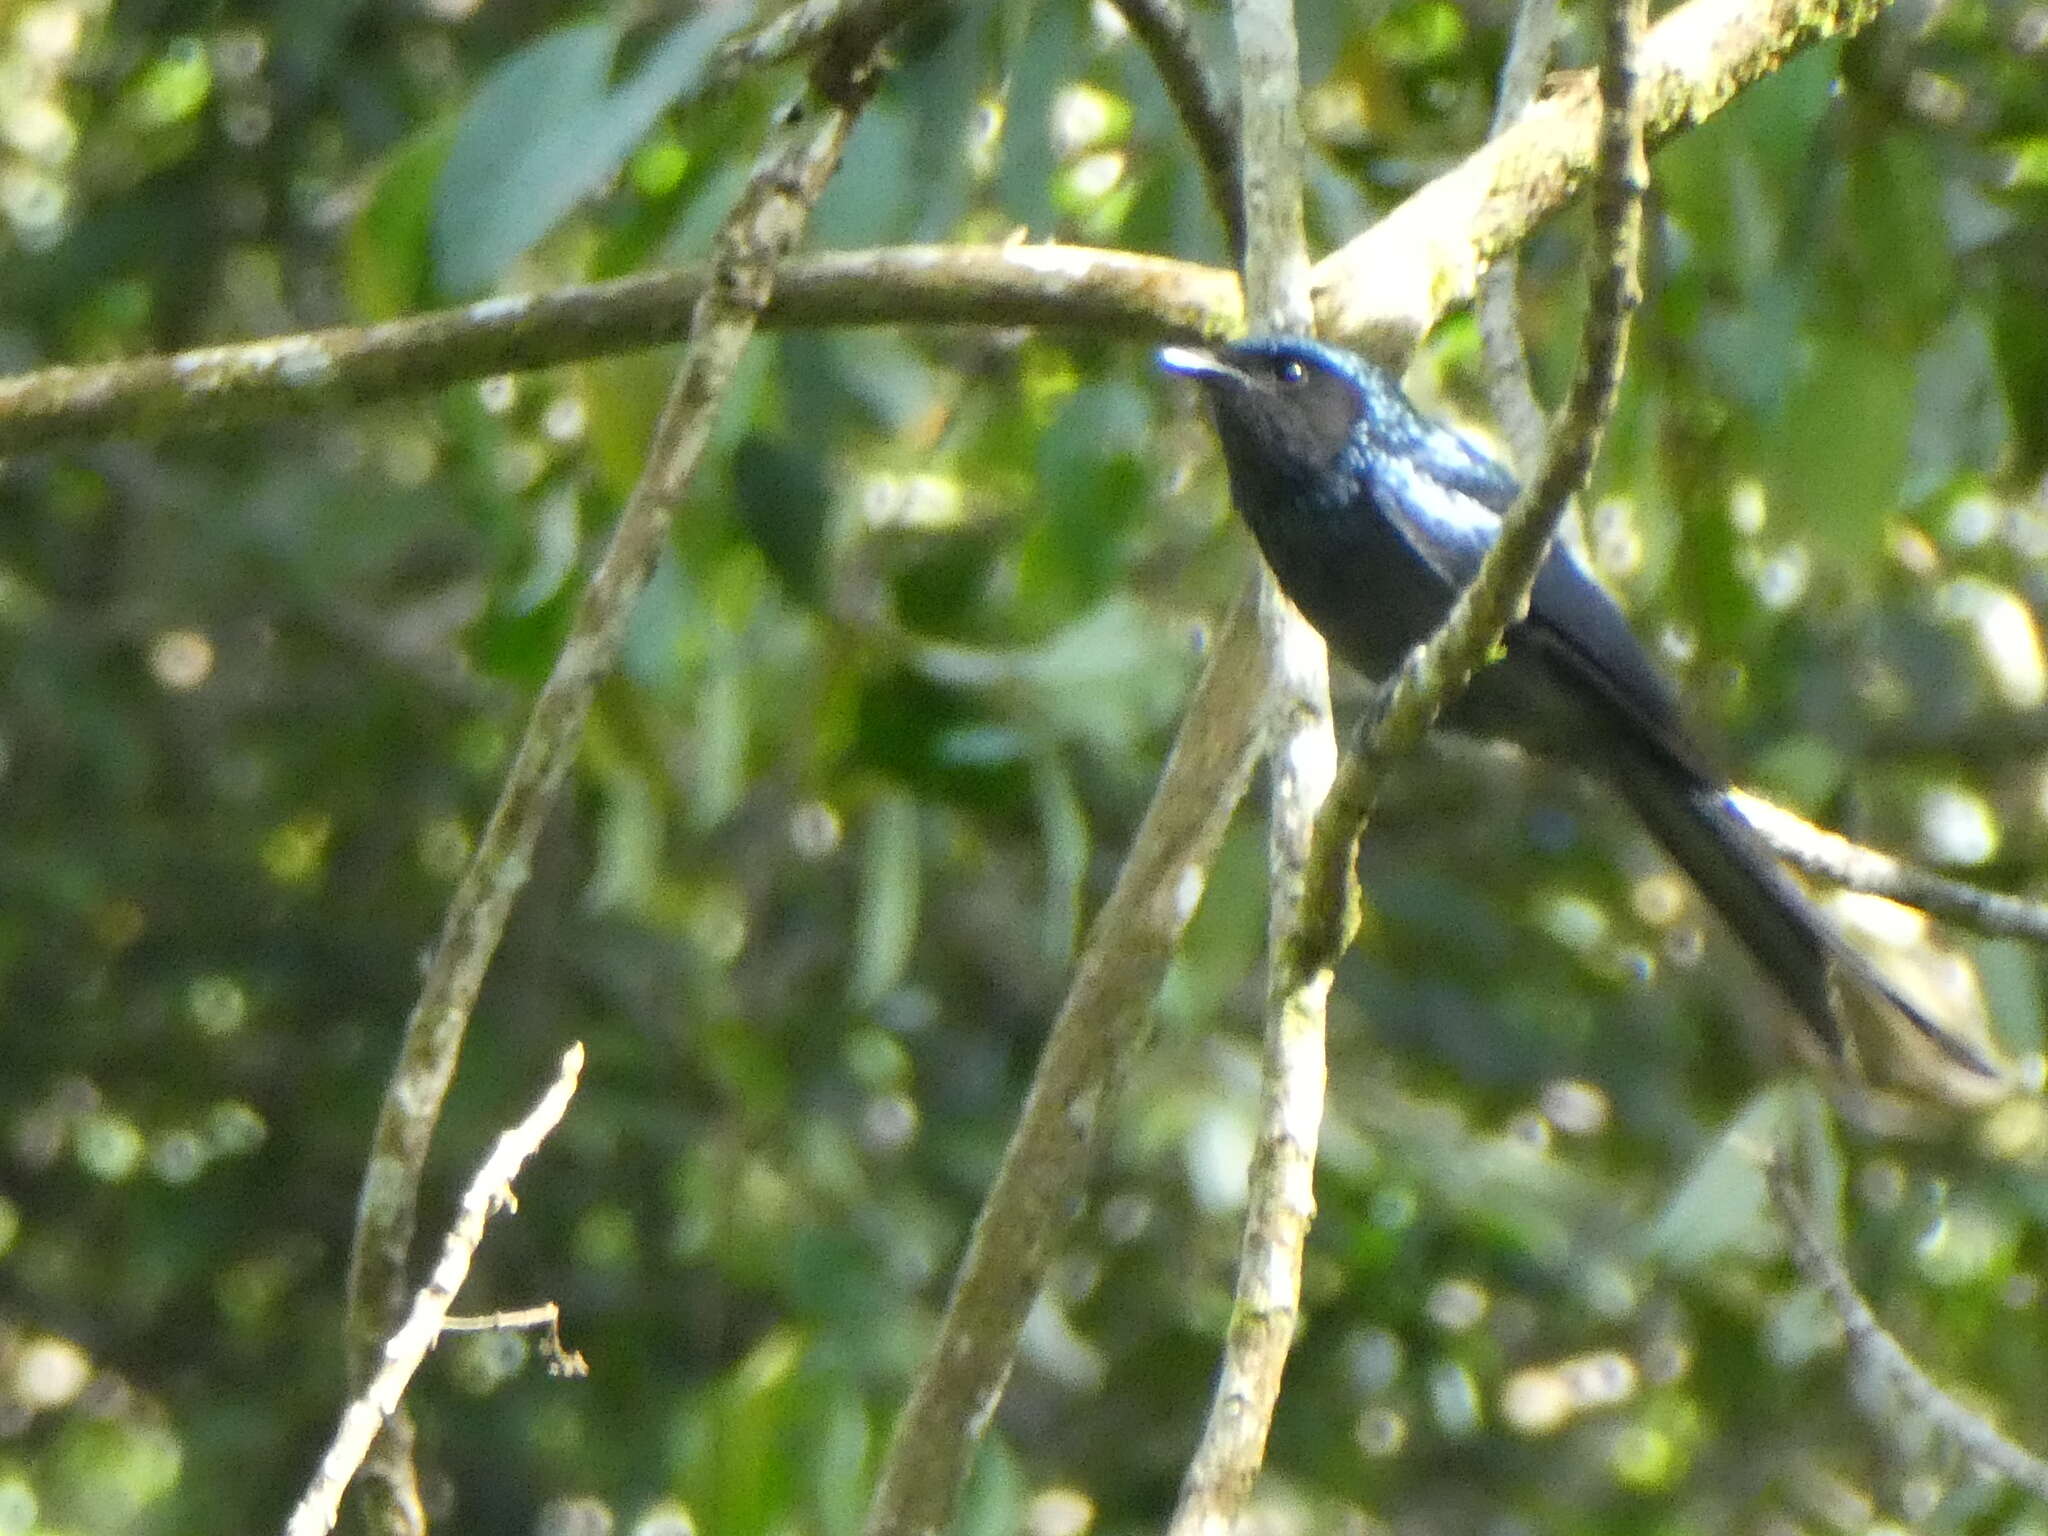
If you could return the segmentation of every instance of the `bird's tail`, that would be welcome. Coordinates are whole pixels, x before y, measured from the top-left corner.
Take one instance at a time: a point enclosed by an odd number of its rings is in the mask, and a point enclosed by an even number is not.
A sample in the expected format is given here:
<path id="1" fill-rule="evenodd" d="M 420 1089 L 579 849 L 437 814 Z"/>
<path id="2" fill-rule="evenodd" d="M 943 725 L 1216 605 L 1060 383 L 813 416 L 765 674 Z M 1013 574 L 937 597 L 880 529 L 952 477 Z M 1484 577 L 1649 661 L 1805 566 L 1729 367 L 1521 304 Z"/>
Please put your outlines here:
<path id="1" fill-rule="evenodd" d="M 1722 790 L 1648 750 L 1626 750 L 1628 761 L 1612 764 L 1608 776 L 1665 851 L 1681 867 L 1799 1014 L 1835 1063 L 1856 1072 L 1863 1056 L 1858 1044 L 1879 1046 L 1886 1074 L 1913 1079 L 1914 1086 L 1954 1102 L 1979 1105 L 2011 1092 L 2013 1078 L 1986 1049 L 1938 1021 L 1856 949 L 1769 850 Z"/>

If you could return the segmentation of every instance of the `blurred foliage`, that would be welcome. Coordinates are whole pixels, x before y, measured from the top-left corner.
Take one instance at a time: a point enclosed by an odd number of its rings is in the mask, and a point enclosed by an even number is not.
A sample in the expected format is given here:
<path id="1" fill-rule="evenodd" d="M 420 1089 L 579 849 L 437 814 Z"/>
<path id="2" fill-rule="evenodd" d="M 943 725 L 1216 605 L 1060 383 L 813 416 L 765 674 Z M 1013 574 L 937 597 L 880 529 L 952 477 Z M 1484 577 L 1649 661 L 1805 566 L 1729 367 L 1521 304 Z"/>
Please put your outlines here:
<path id="1" fill-rule="evenodd" d="M 517 1338 L 451 1340 L 414 1388 L 431 1504 L 447 1530 L 853 1532 L 868 1479 L 1076 948 L 1143 805 L 1203 640 L 1246 562 L 1203 430 L 1135 345 L 967 330 L 777 335 L 754 347 L 493 972 L 436 1150 L 427 1229 L 572 1036 L 590 1042 L 586 1089 L 485 1248 L 466 1308 L 558 1299 L 591 1378 L 548 1381 Z M 271 1528 L 308 1472 L 338 1404 L 341 1276 L 369 1125 L 419 965 L 591 553 L 634 473 L 668 354 L 522 376 L 320 421 L 22 456 L 0 472 L 0 1536 Z M 1877 1307 L 1941 1377 L 1981 1392 L 2020 1439 L 2048 1446 L 2043 1149 L 2023 1123 L 1917 1144 L 1837 1132 L 1755 1029 L 1761 990 L 1624 818 L 1559 777 L 1447 746 L 1389 796 L 1367 847 L 1368 928 L 1334 1001 L 1333 1095 L 1306 1314 L 1262 1496 L 1276 1529 L 1338 1530 L 1362 1508 L 1413 1532 L 2043 1532 L 2048 1517 L 1979 1477 L 1906 1416 L 1860 1419 L 1825 1315 L 1776 1255 L 1743 1138 L 1794 1129 Z M 2009 888 L 2039 890 L 2047 847 L 2048 9 L 2036 0 L 1910 0 L 1861 40 L 1808 55 L 1660 157 L 1634 369 L 1589 512 L 1595 557 L 1746 780 L 1853 834 Z M 790 72 L 698 100 L 706 51 L 742 17 L 552 4 L 30 1 L 0 15 L 0 368 L 21 369 L 383 316 L 489 289 L 612 274 L 701 251 Z M 1192 1441 L 1226 1315 L 1255 1090 L 1264 900 L 1260 825 L 1247 811 L 1210 882 L 1074 1240 L 1039 1308 L 961 1522 L 971 1532 L 1154 1529 Z M 1070 0 L 954 7 L 911 36 L 817 218 L 814 245 L 1051 235 L 1216 260 L 1222 245 L 1168 102 L 1111 14 Z M 1303 0 L 1315 238 L 1333 244 L 1452 161 L 1482 134 L 1509 15 L 1495 0 Z M 1523 285 L 1537 373 L 1556 397 L 1581 307 L 1577 215 L 1532 242 Z M 2040 1047 L 2040 960 L 2017 944 L 1966 941 L 2014 1047 Z M 1473 327 L 1450 319 L 1413 376 L 1434 407 L 1483 417 Z M 1227 60 L 1224 17 L 1195 18 Z"/>

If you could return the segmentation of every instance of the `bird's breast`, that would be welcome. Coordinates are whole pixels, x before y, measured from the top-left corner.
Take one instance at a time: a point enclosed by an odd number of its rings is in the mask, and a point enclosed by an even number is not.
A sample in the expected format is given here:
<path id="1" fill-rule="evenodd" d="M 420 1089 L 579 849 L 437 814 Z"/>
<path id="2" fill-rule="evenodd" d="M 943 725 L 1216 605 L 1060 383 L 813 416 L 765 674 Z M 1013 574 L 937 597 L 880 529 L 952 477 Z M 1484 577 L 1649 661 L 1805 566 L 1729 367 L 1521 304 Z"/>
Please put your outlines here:
<path id="1" fill-rule="evenodd" d="M 1341 659 L 1374 680 L 1390 674 L 1407 651 L 1427 638 L 1445 617 L 1456 593 L 1362 492 L 1346 500 L 1317 503 L 1313 498 L 1239 499 L 1239 505 L 1282 589 Z"/>

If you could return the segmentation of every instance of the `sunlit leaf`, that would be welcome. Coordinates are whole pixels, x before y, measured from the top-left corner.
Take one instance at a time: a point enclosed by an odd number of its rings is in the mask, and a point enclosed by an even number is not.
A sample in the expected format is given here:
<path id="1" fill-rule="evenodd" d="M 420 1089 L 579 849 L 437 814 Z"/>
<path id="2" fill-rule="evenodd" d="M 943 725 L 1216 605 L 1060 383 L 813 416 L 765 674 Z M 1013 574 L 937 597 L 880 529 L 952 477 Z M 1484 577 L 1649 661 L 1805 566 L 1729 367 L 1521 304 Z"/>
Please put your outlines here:
<path id="1" fill-rule="evenodd" d="M 434 214 L 436 185 L 457 129 L 453 120 L 440 122 L 407 140 L 386 162 L 376 177 L 375 190 L 351 226 L 343 252 L 346 288 L 357 314 L 365 320 L 385 319 L 420 308 L 428 301 L 431 289 L 430 230 Z"/>

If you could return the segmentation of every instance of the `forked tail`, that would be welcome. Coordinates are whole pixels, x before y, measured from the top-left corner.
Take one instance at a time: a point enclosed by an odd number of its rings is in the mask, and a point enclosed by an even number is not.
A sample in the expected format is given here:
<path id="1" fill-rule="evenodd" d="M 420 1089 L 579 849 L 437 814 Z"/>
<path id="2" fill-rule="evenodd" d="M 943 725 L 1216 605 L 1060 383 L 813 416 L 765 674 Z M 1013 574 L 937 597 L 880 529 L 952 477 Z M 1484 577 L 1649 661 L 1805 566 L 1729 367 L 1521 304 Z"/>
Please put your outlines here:
<path id="1" fill-rule="evenodd" d="M 1650 748 L 1620 749 L 1626 760 L 1611 764 L 1608 778 L 1790 1002 L 1837 1063 L 1854 1064 L 1857 1052 L 1845 1010 L 1859 1002 L 1892 1015 L 1945 1061 L 1974 1079 L 1962 1096 L 1975 1098 L 2004 1092 L 2008 1074 L 1977 1045 L 1940 1024 L 1858 951 L 1785 869 L 1718 786 L 1703 781 Z"/>

